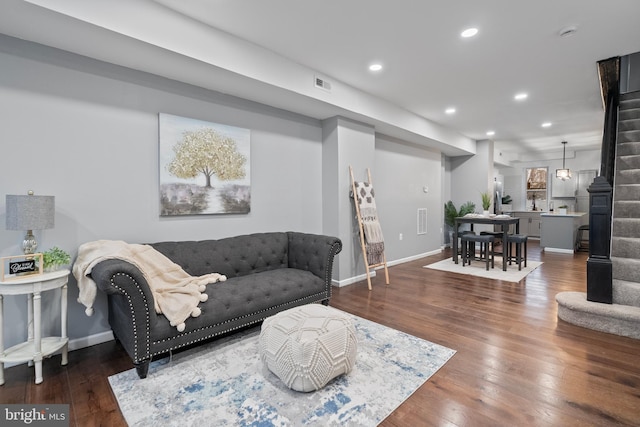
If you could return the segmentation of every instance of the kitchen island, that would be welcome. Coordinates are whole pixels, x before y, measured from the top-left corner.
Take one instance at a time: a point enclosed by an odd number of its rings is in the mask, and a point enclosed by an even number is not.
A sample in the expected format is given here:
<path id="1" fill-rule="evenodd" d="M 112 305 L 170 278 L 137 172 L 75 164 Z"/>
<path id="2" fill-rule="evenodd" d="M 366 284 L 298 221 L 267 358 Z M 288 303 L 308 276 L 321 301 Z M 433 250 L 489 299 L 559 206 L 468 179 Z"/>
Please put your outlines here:
<path id="1" fill-rule="evenodd" d="M 540 239 L 540 245 L 546 252 L 574 253 L 575 249 L 577 231 L 579 226 L 587 223 L 589 217 L 583 212 L 572 212 L 564 214 L 553 212 L 546 212 L 541 214 Z"/>

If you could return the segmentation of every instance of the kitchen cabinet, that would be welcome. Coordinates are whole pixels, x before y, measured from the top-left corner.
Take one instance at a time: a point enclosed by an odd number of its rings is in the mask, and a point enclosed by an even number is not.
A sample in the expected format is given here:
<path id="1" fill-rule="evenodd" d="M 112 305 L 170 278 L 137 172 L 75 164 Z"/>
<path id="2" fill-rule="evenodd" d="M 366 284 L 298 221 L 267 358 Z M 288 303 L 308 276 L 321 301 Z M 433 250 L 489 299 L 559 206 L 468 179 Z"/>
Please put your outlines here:
<path id="1" fill-rule="evenodd" d="M 541 211 L 515 211 L 510 213 L 512 216 L 520 218 L 519 227 L 520 225 L 520 233 L 528 235 L 530 237 L 540 237 L 541 217 Z"/>
<path id="2" fill-rule="evenodd" d="M 576 178 L 574 177 L 570 179 L 564 180 L 554 177 L 552 179 L 552 197 L 557 198 L 572 198 L 576 196 Z"/>

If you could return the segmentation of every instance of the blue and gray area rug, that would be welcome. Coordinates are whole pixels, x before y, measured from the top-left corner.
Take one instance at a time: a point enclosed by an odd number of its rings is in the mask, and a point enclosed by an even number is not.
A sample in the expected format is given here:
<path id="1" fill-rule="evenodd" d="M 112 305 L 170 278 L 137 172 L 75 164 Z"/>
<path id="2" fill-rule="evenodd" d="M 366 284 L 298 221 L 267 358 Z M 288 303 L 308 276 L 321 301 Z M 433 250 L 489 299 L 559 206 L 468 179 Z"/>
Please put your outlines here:
<path id="1" fill-rule="evenodd" d="M 108 378 L 128 425 L 134 426 L 375 426 L 391 413 L 454 355 L 455 351 L 353 315 L 358 341 L 358 353 L 355 366 L 351 373 L 336 378 L 321 390 L 309 393 L 291 391 L 274 375 L 263 366 L 258 353 L 259 327 L 178 354 L 174 357 L 152 362 L 147 379 L 139 380 L 135 368 Z"/>

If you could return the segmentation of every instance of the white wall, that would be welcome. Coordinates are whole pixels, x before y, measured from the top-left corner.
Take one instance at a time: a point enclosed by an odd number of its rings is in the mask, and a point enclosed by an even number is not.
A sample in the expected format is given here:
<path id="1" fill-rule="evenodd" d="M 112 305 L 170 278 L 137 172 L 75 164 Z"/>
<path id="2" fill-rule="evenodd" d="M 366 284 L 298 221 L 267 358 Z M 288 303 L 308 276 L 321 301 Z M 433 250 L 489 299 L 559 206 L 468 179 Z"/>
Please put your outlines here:
<path id="1" fill-rule="evenodd" d="M 547 167 L 550 178 L 555 176 L 556 169 L 562 168 L 562 157 L 555 159 L 548 159 L 542 158 L 525 162 L 516 163 L 513 167 L 498 167 L 498 173 L 504 176 L 505 182 L 505 193 L 512 196 L 514 210 L 525 210 L 525 201 L 524 197 L 526 182 L 526 168 Z M 578 170 L 597 170 L 599 175 L 601 156 L 601 150 L 585 150 L 583 151 L 567 151 L 567 155 L 565 159 L 565 164 L 572 172 L 575 177 Z M 558 207 L 558 201 L 553 202 Z M 555 200 L 552 196 L 550 200 Z"/>

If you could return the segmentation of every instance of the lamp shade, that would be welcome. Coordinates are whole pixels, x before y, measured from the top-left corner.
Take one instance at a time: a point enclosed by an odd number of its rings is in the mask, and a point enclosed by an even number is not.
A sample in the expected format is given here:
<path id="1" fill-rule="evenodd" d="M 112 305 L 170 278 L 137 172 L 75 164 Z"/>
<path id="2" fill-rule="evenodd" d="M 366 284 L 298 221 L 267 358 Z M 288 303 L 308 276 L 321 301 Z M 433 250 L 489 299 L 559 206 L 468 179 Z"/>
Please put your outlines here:
<path id="1" fill-rule="evenodd" d="M 571 176 L 571 171 L 568 169 L 556 169 L 556 177 L 564 180 L 569 179 L 573 176 Z"/>
<path id="2" fill-rule="evenodd" d="M 6 229 L 11 230 L 36 230 L 49 229 L 54 227 L 55 210 L 55 196 L 23 195 L 6 195 Z"/>

